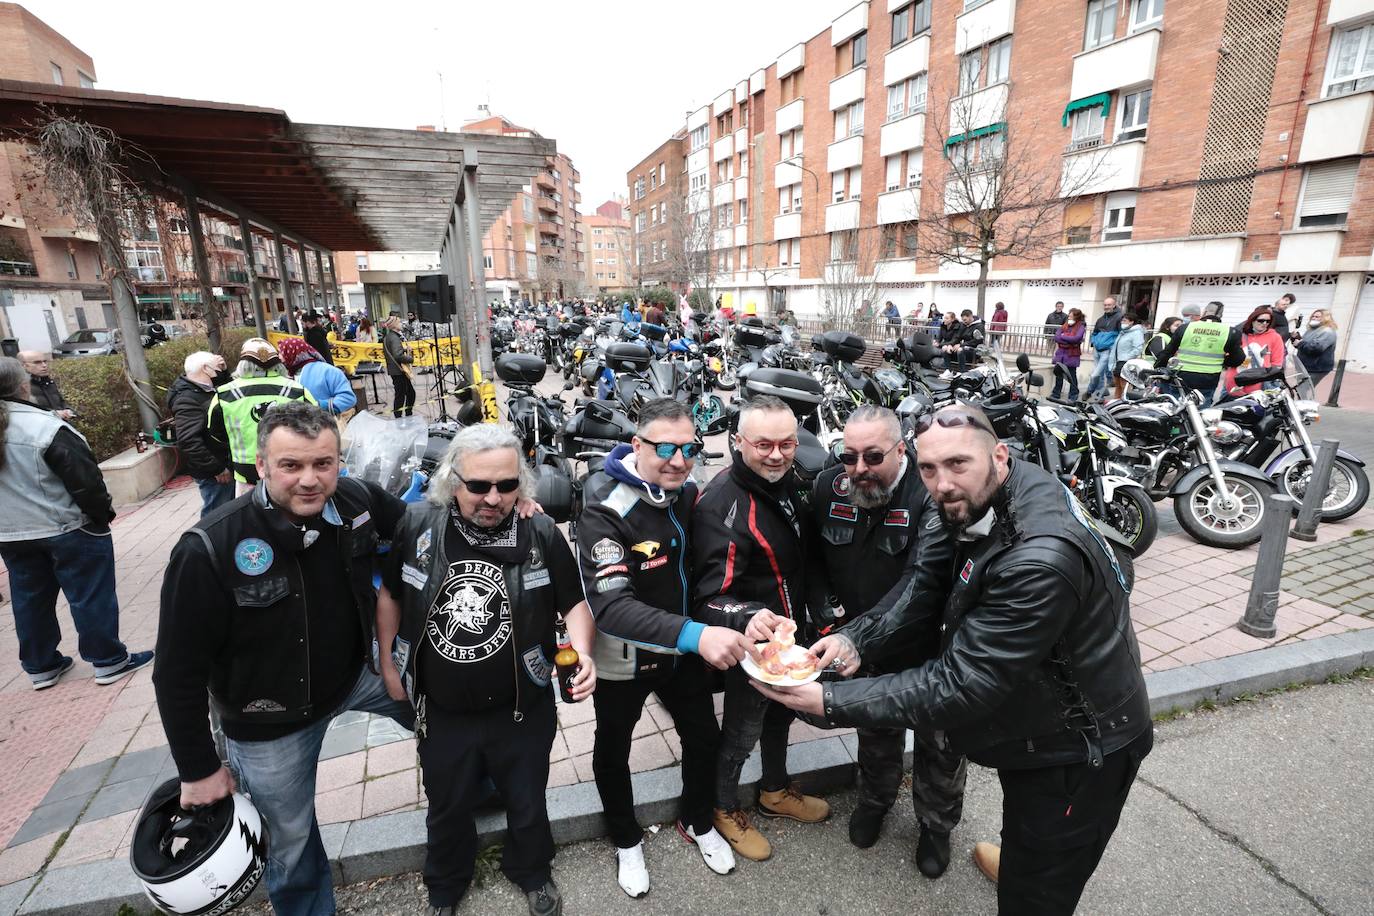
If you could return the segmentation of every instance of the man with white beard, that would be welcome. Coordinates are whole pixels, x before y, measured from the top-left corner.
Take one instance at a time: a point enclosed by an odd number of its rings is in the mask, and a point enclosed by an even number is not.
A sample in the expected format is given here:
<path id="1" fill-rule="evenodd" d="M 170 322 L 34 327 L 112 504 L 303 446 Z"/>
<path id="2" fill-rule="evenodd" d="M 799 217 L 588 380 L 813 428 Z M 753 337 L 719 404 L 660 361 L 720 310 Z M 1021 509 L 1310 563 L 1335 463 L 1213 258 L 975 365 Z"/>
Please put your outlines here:
<path id="1" fill-rule="evenodd" d="M 888 408 L 865 404 L 854 411 L 845 425 L 841 465 L 827 469 L 815 480 L 811 509 L 819 539 L 809 555 L 819 557 L 809 568 L 808 607 L 822 635 L 839 630 L 864 614 L 880 615 L 895 604 L 912 599 L 921 567 L 949 570 L 952 549 L 936 507 L 908 454 L 897 415 Z M 961 817 L 966 765 L 962 756 L 942 748 L 942 736 L 927 737 L 917 733 L 913 750 L 912 799 L 920 830 L 915 860 L 920 871 L 929 878 L 939 878 L 949 863 L 950 833 Z M 860 799 L 849 821 L 850 842 L 865 849 L 876 843 L 886 814 L 896 800 L 902 776 L 905 727 L 858 728 L 858 768 Z M 902 650 L 886 659 L 865 659 L 864 676 L 899 671 L 939 655 L 939 625 L 935 618 Z M 949 582 L 928 583 L 943 593 Z"/>

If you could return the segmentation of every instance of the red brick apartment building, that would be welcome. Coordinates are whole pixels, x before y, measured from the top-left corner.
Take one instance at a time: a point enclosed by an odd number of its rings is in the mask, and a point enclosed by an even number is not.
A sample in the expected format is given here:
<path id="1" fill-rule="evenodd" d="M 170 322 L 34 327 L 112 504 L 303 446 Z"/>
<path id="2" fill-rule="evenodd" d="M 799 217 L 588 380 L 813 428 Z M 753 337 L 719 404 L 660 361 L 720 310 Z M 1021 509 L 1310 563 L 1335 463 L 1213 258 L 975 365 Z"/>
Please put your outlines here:
<path id="1" fill-rule="evenodd" d="M 1042 175 L 1053 192 L 1056 239 L 1032 257 L 996 259 L 989 274 L 988 302 L 1004 301 L 1014 321 L 1039 322 L 1059 299 L 1094 316 L 1109 293 L 1162 319 L 1187 304 L 1221 300 L 1231 321 L 1291 291 L 1297 314 L 1330 308 L 1341 328 L 1340 355 L 1374 369 L 1374 164 L 1367 162 L 1374 101 L 1374 0 L 872 0 L 843 8 L 826 29 L 790 47 L 689 115 L 681 139 L 671 139 L 627 173 L 640 281 L 659 281 L 653 193 L 667 185 L 687 211 L 710 219 L 715 286 L 736 302 L 813 314 L 857 233 L 875 237 L 868 277 L 905 312 L 919 303 L 957 310 L 974 304 L 976 268 L 936 258 L 922 227 L 962 218 L 951 193 L 957 162 L 1015 162 L 1017 175 Z M 677 181 L 668 158 L 684 159 Z"/>
<path id="2" fill-rule="evenodd" d="M 669 247 L 674 241 L 681 242 L 681 232 L 670 230 L 670 219 L 679 224 L 686 193 L 686 131 L 678 131 L 626 174 L 629 199 L 627 217 L 631 224 L 633 256 L 630 268 L 634 286 L 670 285 L 681 292 L 686 285 Z"/>

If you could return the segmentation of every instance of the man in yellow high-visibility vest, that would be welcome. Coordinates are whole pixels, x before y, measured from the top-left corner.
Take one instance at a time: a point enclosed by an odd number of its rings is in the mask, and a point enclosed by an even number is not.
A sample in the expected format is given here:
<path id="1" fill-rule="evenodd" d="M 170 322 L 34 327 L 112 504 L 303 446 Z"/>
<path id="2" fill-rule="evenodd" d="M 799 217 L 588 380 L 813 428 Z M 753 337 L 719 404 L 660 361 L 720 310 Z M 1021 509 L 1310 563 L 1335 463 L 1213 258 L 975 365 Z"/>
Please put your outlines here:
<path id="1" fill-rule="evenodd" d="M 1201 393 L 1204 408 L 1212 403 L 1223 369 L 1241 365 L 1245 359 L 1240 340 L 1240 332 L 1223 324 L 1220 319 L 1223 305 L 1219 302 L 1210 302 L 1205 309 L 1193 304 L 1185 305 L 1181 311 L 1185 321 L 1175 329 L 1170 340 L 1156 361 L 1156 366 L 1162 369 L 1173 357 L 1178 356 L 1179 377 L 1185 386 Z"/>

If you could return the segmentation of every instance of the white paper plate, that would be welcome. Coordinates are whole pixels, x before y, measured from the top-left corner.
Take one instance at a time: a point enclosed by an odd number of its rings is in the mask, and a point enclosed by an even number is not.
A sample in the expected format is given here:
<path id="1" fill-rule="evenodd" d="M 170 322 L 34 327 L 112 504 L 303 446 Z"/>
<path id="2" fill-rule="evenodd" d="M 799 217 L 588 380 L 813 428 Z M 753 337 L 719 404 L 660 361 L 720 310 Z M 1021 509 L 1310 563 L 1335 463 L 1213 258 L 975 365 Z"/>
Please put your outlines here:
<path id="1" fill-rule="evenodd" d="M 748 675 L 756 680 L 773 687 L 784 689 L 811 683 L 819 678 L 821 672 L 819 668 L 803 679 L 796 679 L 785 673 L 780 678 L 765 674 L 754 661 L 751 656 L 746 655 L 740 665 Z M 804 648 L 795 645 L 786 649 L 782 656 L 785 661 L 797 660 L 807 654 Z M 761 651 L 768 643 L 758 643 L 757 648 Z"/>

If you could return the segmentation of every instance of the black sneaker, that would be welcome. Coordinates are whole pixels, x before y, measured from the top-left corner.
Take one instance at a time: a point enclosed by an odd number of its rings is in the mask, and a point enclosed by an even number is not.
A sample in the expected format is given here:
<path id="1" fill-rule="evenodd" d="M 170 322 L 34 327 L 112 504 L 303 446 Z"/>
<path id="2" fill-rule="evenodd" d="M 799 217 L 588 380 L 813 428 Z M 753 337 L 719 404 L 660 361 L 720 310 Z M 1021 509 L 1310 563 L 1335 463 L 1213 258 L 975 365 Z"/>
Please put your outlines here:
<path id="1" fill-rule="evenodd" d="M 124 665 L 114 671 L 95 677 L 95 682 L 100 685 L 109 685 L 146 666 L 152 662 L 154 657 L 154 651 L 145 651 L 141 652 L 130 653 Z"/>
<path id="2" fill-rule="evenodd" d="M 848 827 L 851 843 L 857 847 L 866 849 L 872 847 L 878 839 L 887 809 L 870 804 L 860 803 L 851 814 Z"/>
<path id="3" fill-rule="evenodd" d="M 540 889 L 526 893 L 530 916 L 559 916 L 562 912 L 562 901 L 560 893 L 554 881 L 550 878 Z"/>
<path id="4" fill-rule="evenodd" d="M 63 657 L 62 662 L 55 671 L 39 679 L 32 680 L 32 686 L 34 690 L 41 690 L 49 688 L 57 684 L 63 676 L 74 667 L 74 660 L 70 657 Z"/>
<path id="5" fill-rule="evenodd" d="M 922 825 L 919 836 L 916 853 L 916 857 L 918 868 L 922 874 L 931 879 L 939 878 L 948 867 L 950 860 L 950 834 L 937 832 Z"/>

